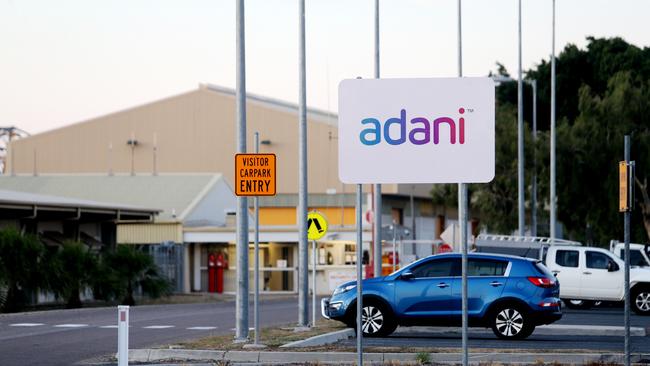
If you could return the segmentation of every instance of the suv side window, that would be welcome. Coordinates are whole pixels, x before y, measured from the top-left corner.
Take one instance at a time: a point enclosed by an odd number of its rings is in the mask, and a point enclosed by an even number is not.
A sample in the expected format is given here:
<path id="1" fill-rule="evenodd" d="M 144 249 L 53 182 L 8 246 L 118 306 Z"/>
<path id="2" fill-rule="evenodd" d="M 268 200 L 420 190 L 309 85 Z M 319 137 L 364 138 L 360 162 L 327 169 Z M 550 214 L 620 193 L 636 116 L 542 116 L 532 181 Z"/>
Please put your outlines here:
<path id="1" fill-rule="evenodd" d="M 559 266 L 566 267 L 573 267 L 577 268 L 578 266 L 579 252 L 574 250 L 557 250 L 556 255 L 555 261 Z"/>
<path id="2" fill-rule="evenodd" d="M 468 269 L 467 276 L 503 276 L 505 273 L 508 263 L 509 262 L 503 261 L 494 260 L 486 259 L 474 259 L 470 258 L 468 261 Z"/>
<path id="3" fill-rule="evenodd" d="M 607 269 L 608 262 L 612 259 L 607 255 L 603 253 L 592 251 L 586 251 L 586 264 L 587 268 L 598 269 Z"/>
<path id="4" fill-rule="evenodd" d="M 459 262 L 459 260 L 457 261 L 452 258 L 448 258 L 444 259 L 438 259 L 429 261 L 418 266 L 412 270 L 412 272 L 415 278 L 449 277 L 453 276 L 457 276 L 457 266 L 455 262 Z"/>

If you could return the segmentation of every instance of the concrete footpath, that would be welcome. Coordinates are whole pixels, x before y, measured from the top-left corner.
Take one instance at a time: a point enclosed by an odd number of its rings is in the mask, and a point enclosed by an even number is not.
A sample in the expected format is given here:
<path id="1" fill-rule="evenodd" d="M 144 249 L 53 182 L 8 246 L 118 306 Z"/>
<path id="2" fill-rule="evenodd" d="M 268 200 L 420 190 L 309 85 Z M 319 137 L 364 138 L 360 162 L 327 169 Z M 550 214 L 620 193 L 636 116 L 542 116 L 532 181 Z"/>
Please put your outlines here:
<path id="1" fill-rule="evenodd" d="M 259 351 L 216 351 L 194 350 L 154 349 L 136 349 L 129 352 L 129 361 L 141 363 L 182 362 L 215 362 L 253 364 L 302 364 L 307 363 L 330 364 L 354 364 L 356 360 L 356 353 L 350 352 L 281 352 Z M 470 353 L 470 363 L 475 364 L 495 363 L 506 364 L 537 364 L 548 363 L 571 364 L 599 363 L 603 364 L 612 363 L 623 364 L 623 354 L 573 353 L 495 353 Z M 398 363 L 417 363 L 417 356 L 422 360 L 423 355 L 414 353 L 364 353 L 364 361 L 369 364 Z M 461 360 L 461 353 L 429 353 L 428 361 L 434 364 L 458 364 Z M 650 354 L 632 354 L 632 363 L 650 363 Z"/>

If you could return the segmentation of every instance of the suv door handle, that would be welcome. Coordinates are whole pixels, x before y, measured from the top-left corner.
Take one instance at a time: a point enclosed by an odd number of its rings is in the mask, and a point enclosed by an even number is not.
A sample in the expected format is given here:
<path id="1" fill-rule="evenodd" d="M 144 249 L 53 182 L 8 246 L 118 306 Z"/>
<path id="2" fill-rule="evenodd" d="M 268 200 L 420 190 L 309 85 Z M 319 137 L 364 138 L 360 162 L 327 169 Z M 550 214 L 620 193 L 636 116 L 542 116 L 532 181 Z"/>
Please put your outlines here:
<path id="1" fill-rule="evenodd" d="M 503 284 L 503 283 L 496 281 L 494 281 L 489 284 L 494 287 L 502 286 Z"/>
<path id="2" fill-rule="evenodd" d="M 553 270 L 552 273 L 557 274 L 561 272 L 560 270 Z"/>
<path id="3" fill-rule="evenodd" d="M 438 284 L 437 287 L 441 288 L 445 288 L 450 286 L 446 283 L 442 282 Z"/>
<path id="4" fill-rule="evenodd" d="M 587 271 L 586 271 L 582 273 L 588 275 L 593 274 L 591 272 Z"/>

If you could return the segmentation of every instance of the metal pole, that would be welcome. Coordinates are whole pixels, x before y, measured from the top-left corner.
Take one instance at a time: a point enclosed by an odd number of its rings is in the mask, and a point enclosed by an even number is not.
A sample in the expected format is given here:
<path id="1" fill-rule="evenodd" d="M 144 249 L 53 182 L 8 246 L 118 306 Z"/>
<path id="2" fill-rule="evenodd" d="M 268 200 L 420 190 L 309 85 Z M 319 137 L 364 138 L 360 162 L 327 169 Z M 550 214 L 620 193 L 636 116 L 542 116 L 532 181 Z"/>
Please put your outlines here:
<path id="1" fill-rule="evenodd" d="M 316 276 L 317 254 L 317 245 L 315 239 L 312 242 L 312 327 L 316 327 Z"/>
<path id="2" fill-rule="evenodd" d="M 537 182 L 536 159 L 537 126 L 537 81 L 532 79 L 531 83 L 532 87 L 533 99 L 533 115 L 532 119 L 533 129 L 532 133 L 533 145 L 533 167 L 532 176 L 531 209 L 531 234 L 533 237 L 537 236 Z"/>
<path id="3" fill-rule="evenodd" d="M 259 346 L 260 337 L 259 314 L 259 265 L 260 267 L 259 258 L 259 196 L 254 196 L 254 212 L 255 216 L 254 239 L 254 310 L 254 344 Z M 259 133 L 255 131 L 254 138 L 255 154 L 259 153 Z"/>
<path id="4" fill-rule="evenodd" d="M 393 221 L 393 231 L 392 250 L 392 272 L 395 272 L 396 268 L 396 223 L 394 219 Z"/>
<path id="5" fill-rule="evenodd" d="M 630 223 L 631 205 L 624 213 L 624 246 L 625 256 L 624 295 L 625 300 L 624 307 L 624 314 L 625 336 L 624 344 L 625 358 L 625 366 L 630 366 L 630 294 L 630 234 Z M 629 172 L 630 168 L 630 136 L 625 134 L 624 141 L 624 157 L 628 172 L 628 202 L 632 188 L 634 187 L 629 185 L 635 183 L 630 181 L 630 176 Z"/>
<path id="6" fill-rule="evenodd" d="M 416 240 L 416 223 L 415 216 L 414 197 L 414 193 L 415 187 L 413 184 L 411 188 L 410 203 L 411 212 L 412 224 L 412 240 Z M 414 253 L 412 254 L 415 254 L 415 250 Z"/>
<path id="7" fill-rule="evenodd" d="M 357 288 L 357 307 L 356 311 L 357 315 L 357 325 L 356 329 L 357 341 L 357 366 L 363 366 L 363 346 L 362 339 L 363 341 L 362 318 L 362 305 L 363 301 L 362 294 L 362 265 L 361 261 L 362 255 L 362 184 L 357 184 L 356 201 L 356 222 L 357 230 L 356 253 Z"/>
<path id="8" fill-rule="evenodd" d="M 373 253 L 374 271 L 374 276 L 378 277 L 382 276 L 382 198 L 381 194 L 382 188 L 381 184 L 375 184 L 373 188 L 374 200 L 374 249 Z M 379 18 L 379 0 L 375 0 L 374 35 L 374 78 L 380 78 L 380 69 Z"/>
<path id="9" fill-rule="evenodd" d="M 306 66 L 305 43 L 305 0 L 299 0 L 299 152 L 299 163 L 298 172 L 299 180 L 298 215 L 299 237 L 299 314 L 298 327 L 308 327 L 308 293 L 309 289 L 308 278 L 308 250 L 307 227 L 307 204 L 308 199 L 307 184 L 307 140 L 306 103 Z"/>
<path id="10" fill-rule="evenodd" d="M 523 93 L 522 70 L 522 33 L 521 10 L 521 0 L 519 0 L 518 3 L 518 220 L 519 236 L 524 236 L 525 232 L 524 185 L 524 153 L 523 108 Z"/>
<path id="11" fill-rule="evenodd" d="M 557 201 L 556 194 L 556 133 L 555 129 L 556 121 L 556 78 L 555 55 L 555 0 L 552 0 L 552 43 L 551 66 L 551 101 L 550 132 L 551 136 L 550 147 L 550 215 L 550 234 L 551 240 L 556 239 L 556 205 Z"/>
<path id="12" fill-rule="evenodd" d="M 468 295 L 467 272 L 467 224 L 468 212 L 467 187 L 465 183 L 458 183 L 458 203 L 460 234 L 460 238 L 462 250 L 461 264 L 462 276 L 461 280 L 462 294 L 462 366 L 468 366 Z M 458 0 L 457 4 L 458 6 L 458 76 L 463 77 L 462 66 L 462 23 L 461 0 Z"/>
<path id="13" fill-rule="evenodd" d="M 236 341 L 247 341 L 249 329 L 248 312 L 249 278 L 248 247 L 249 243 L 248 232 L 248 204 L 247 197 L 237 197 L 238 204 L 237 209 L 237 277 L 236 318 Z M 246 100 L 245 71 L 244 0 L 237 0 L 236 9 L 236 107 L 237 129 L 237 153 L 246 153 Z"/>

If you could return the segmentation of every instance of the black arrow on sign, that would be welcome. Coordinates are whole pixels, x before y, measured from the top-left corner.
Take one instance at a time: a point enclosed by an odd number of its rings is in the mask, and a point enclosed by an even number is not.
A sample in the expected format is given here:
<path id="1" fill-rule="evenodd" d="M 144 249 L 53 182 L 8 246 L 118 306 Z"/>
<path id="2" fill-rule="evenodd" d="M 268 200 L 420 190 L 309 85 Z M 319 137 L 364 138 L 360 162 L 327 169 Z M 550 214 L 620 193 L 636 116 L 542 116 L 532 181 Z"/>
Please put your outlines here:
<path id="1" fill-rule="evenodd" d="M 320 234 L 321 232 L 322 234 L 323 230 L 317 218 L 316 218 L 309 218 L 308 221 L 308 231 L 312 224 L 313 223 Z"/>

